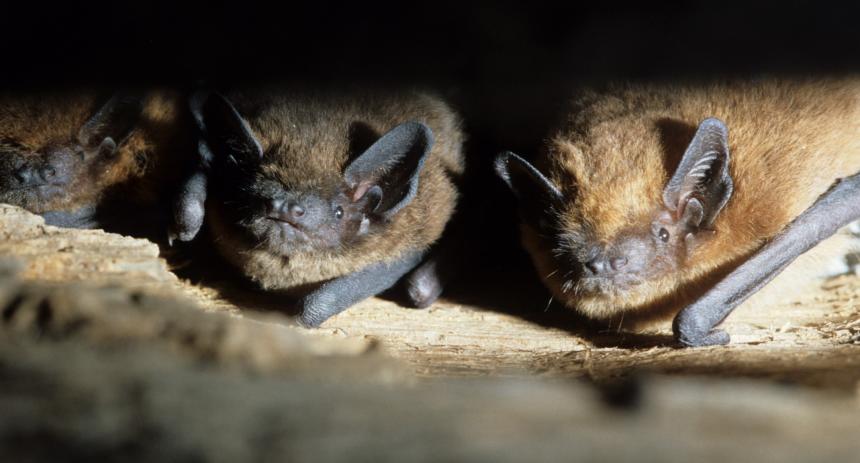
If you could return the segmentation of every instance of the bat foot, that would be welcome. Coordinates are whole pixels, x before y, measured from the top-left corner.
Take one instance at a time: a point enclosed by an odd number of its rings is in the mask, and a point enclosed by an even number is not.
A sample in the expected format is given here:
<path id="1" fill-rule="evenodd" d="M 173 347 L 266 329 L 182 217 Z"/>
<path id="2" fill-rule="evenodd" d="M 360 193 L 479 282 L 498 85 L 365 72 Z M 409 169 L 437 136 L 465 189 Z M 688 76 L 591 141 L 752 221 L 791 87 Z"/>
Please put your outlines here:
<path id="1" fill-rule="evenodd" d="M 193 240 L 201 230 L 203 223 L 203 216 L 202 205 L 198 208 L 194 207 L 188 207 L 181 213 L 175 215 L 173 223 L 170 226 L 168 232 L 168 242 L 172 245 L 174 241 L 189 242 Z"/>
<path id="2" fill-rule="evenodd" d="M 175 227 L 170 227 L 167 233 L 167 240 L 169 246 L 173 246 L 175 241 L 184 242 L 189 242 L 193 240 L 196 236 L 199 230 L 200 229 L 195 230 L 181 229 L 182 227 L 173 226 Z"/>
<path id="3" fill-rule="evenodd" d="M 702 347 L 720 345 L 727 345 L 730 341 L 730 336 L 726 331 L 718 329 L 714 329 L 702 336 L 701 335 L 695 336 L 686 335 L 682 333 L 678 335 L 678 342 L 685 347 Z"/>
<path id="4" fill-rule="evenodd" d="M 205 172 L 196 172 L 187 180 L 173 205 L 173 218 L 168 235 L 170 245 L 176 240 L 184 242 L 192 241 L 200 231 L 204 223 L 205 213 L 206 186 L 207 181 Z"/>
<path id="5" fill-rule="evenodd" d="M 443 285 L 437 272 L 437 267 L 435 262 L 432 258 L 418 267 L 406 278 L 406 290 L 409 301 L 414 308 L 421 309 L 427 308 L 435 302 L 441 294 L 443 289 Z"/>

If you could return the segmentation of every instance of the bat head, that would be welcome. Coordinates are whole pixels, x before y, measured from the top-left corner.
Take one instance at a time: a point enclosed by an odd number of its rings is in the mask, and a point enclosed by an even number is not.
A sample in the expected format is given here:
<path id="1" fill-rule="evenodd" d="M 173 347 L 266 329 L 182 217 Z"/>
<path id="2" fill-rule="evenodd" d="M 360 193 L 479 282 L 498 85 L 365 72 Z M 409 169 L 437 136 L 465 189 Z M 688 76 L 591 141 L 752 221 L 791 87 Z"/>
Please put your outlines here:
<path id="1" fill-rule="evenodd" d="M 0 201 L 21 206 L 35 212 L 63 209 L 67 205 L 80 206 L 79 200 L 101 185 L 106 167 L 115 160 L 119 145 L 129 136 L 141 112 L 141 97 L 117 94 L 98 109 L 82 126 L 74 127 L 67 135 L 45 141 L 37 146 L 17 140 L 11 136 L 0 140 Z M 46 114 L 58 108 L 41 108 Z M 63 125 L 62 117 L 52 123 Z"/>
<path id="2" fill-rule="evenodd" d="M 218 94 L 198 93 L 191 100 L 192 111 L 201 133 L 200 154 L 204 162 L 210 165 L 214 183 L 209 190 L 217 192 L 219 214 L 238 227 L 258 249 L 263 248 L 276 255 L 287 256 L 301 252 L 335 252 L 346 249 L 352 244 L 390 222 L 416 196 L 420 171 L 434 141 L 430 128 L 420 122 L 405 122 L 378 136 L 362 151 L 353 156 L 345 166 L 331 167 L 325 172 L 307 173 L 300 165 L 286 166 L 281 161 L 289 146 L 274 144 L 265 150 L 248 122 L 227 99 Z"/>
<path id="3" fill-rule="evenodd" d="M 727 128 L 719 119 L 709 118 L 700 124 L 674 172 L 662 189 L 659 204 L 654 204 L 649 183 L 634 178 L 645 173 L 627 172 L 624 178 L 612 179 L 604 178 L 618 175 L 618 169 L 604 163 L 605 170 L 593 170 L 588 174 L 601 179 L 603 192 L 587 191 L 573 178 L 563 190 L 528 162 L 513 153 L 504 153 L 497 158 L 496 171 L 517 196 L 524 227 L 533 239 L 529 250 L 550 288 L 560 300 L 592 316 L 608 315 L 620 309 L 646 303 L 673 287 L 671 280 L 684 266 L 691 254 L 711 237 L 713 223 L 732 195 L 733 182 L 729 172 L 729 149 Z"/>

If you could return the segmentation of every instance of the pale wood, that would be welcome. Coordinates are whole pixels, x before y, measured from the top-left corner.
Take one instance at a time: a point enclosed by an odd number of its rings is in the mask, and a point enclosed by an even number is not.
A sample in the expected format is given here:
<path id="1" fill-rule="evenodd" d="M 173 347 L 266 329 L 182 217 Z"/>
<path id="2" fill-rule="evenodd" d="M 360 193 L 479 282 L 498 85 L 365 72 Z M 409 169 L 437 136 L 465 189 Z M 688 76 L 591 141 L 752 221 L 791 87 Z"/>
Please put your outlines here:
<path id="1" fill-rule="evenodd" d="M 383 299 L 370 299 L 310 331 L 299 328 L 283 312 L 289 306 L 281 296 L 256 292 L 230 278 L 199 287 L 176 277 L 150 242 L 96 231 L 63 230 L 45 226 L 41 219 L 15 208 L 0 206 L 0 357 L 0 461 L 497 461 L 779 461 L 856 461 L 860 451 L 860 277 L 839 276 L 796 301 L 780 305 L 744 308 L 725 324 L 735 339 L 731 346 L 681 350 L 672 347 L 667 325 L 645 335 L 584 329 L 582 321 L 546 302 L 541 291 L 525 290 L 510 280 L 489 288 L 485 307 L 445 299 L 427 310 L 409 310 Z M 591 378 L 600 388 L 569 378 Z"/>

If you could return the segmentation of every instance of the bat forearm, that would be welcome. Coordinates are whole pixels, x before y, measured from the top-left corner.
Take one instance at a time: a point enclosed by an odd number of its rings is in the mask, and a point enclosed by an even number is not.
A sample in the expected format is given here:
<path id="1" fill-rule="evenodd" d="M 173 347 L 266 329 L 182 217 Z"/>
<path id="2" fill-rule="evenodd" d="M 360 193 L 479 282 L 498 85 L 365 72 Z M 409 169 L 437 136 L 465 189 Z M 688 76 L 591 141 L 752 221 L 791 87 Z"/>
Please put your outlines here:
<path id="1" fill-rule="evenodd" d="M 390 263 L 378 263 L 348 275 L 337 278 L 327 282 L 301 300 L 302 312 L 299 319 L 300 323 L 309 327 L 316 327 L 332 316 L 365 299 L 376 295 L 392 287 L 406 274 L 421 262 L 424 252 L 413 252 L 398 260 Z"/>
<path id="2" fill-rule="evenodd" d="M 860 173 L 840 181 L 798 217 L 770 242 L 716 285 L 701 298 L 680 312 L 675 320 L 674 327 L 676 335 L 681 343 L 693 346 L 728 342 L 728 337 L 724 334 L 709 338 L 710 332 L 737 306 L 769 282 L 798 257 L 851 222 L 860 218 Z"/>

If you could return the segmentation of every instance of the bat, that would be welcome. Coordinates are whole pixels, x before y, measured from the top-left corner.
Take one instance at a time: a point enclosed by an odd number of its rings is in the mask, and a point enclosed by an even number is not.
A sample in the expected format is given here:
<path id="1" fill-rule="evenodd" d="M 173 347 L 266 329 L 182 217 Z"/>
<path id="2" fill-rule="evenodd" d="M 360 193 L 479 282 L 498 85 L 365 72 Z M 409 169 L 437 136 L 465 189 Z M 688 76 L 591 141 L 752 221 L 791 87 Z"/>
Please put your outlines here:
<path id="1" fill-rule="evenodd" d="M 403 280 L 413 306 L 426 308 L 440 295 L 445 277 L 437 271 L 439 256 L 433 250 L 454 211 L 458 196 L 457 182 L 463 171 L 462 133 L 457 115 L 439 98 L 419 93 L 360 95 L 309 93 L 303 94 L 267 89 L 225 95 L 200 91 L 190 99 L 191 110 L 200 131 L 199 168 L 186 179 L 176 200 L 171 240 L 192 241 L 205 224 L 219 253 L 263 289 L 279 291 L 299 299 L 300 323 L 311 328 L 360 301 L 385 291 Z"/>
<path id="2" fill-rule="evenodd" d="M 523 241 L 550 292 L 567 306 L 593 319 L 674 314 L 673 332 L 681 345 L 698 346 L 729 343 L 729 335 L 716 327 L 740 304 L 758 291 L 778 293 L 800 281 L 828 274 L 831 262 L 857 249 L 857 241 L 839 229 L 858 218 L 857 174 L 860 168 L 860 81 L 852 79 L 786 80 L 766 79 L 687 85 L 613 85 L 601 91 L 585 91 L 573 98 L 564 119 L 533 164 L 510 151 L 496 158 L 496 172 L 518 197 Z"/>
<path id="3" fill-rule="evenodd" d="M 10 203 L 42 215 L 50 225 L 83 228 L 94 228 L 105 225 L 98 212 L 105 204 L 111 202 L 138 207 L 172 195 L 170 184 L 179 182 L 171 178 L 181 165 L 182 137 L 192 126 L 181 126 L 183 101 L 177 92 L 167 90 L 149 91 L 118 91 L 107 99 L 90 90 L 67 91 L 0 95 L 0 202 Z"/>

